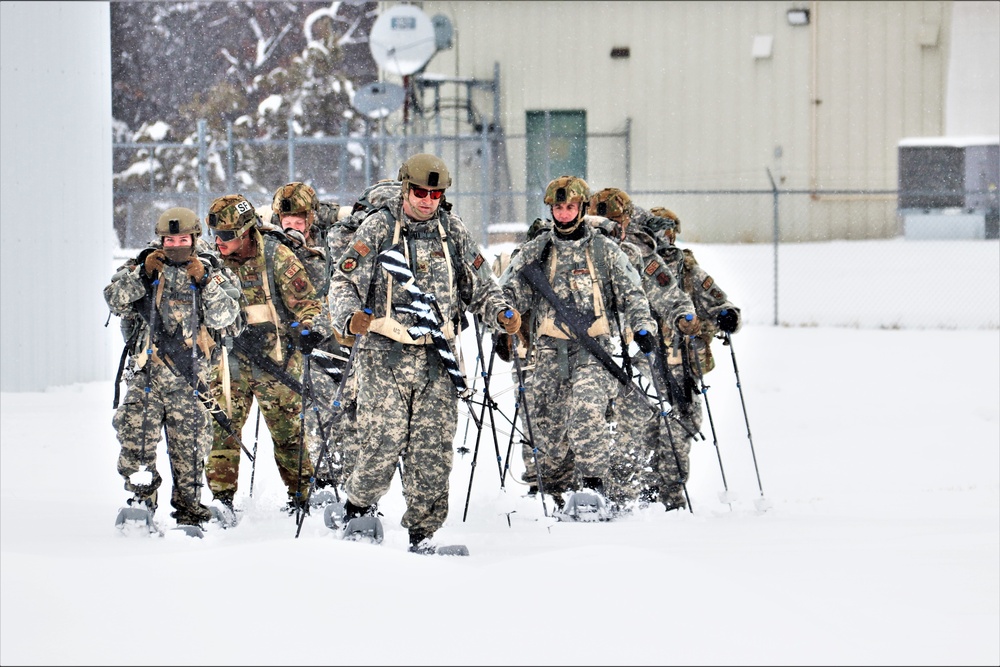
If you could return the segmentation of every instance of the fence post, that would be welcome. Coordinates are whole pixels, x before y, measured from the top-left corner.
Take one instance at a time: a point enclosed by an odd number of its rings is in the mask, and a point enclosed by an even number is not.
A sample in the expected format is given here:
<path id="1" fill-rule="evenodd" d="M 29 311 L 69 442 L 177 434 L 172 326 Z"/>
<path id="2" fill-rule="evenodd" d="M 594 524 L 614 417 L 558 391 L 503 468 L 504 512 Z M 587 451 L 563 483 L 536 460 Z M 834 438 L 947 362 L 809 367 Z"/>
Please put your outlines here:
<path id="1" fill-rule="evenodd" d="M 770 169 L 766 167 L 767 174 L 771 184 L 773 195 L 773 261 L 774 271 L 773 275 L 774 289 L 774 314 L 773 325 L 778 326 L 778 262 L 779 240 L 779 192 L 771 173 Z"/>
<path id="2" fill-rule="evenodd" d="M 294 175 L 295 171 L 294 144 L 294 121 L 290 116 L 287 121 L 287 140 L 288 144 L 287 149 L 288 175 L 288 182 L 293 182 L 295 179 Z"/>
<path id="3" fill-rule="evenodd" d="M 625 180 L 625 192 L 631 192 L 632 188 L 631 183 L 631 124 L 632 120 L 631 117 L 627 117 L 625 123 Z"/>
<path id="4" fill-rule="evenodd" d="M 207 212 L 207 207 L 205 201 L 207 190 L 207 150 L 206 139 L 207 121 L 204 119 L 199 119 L 197 123 L 198 143 L 198 209 L 199 219 L 204 219 Z"/>
<path id="5" fill-rule="evenodd" d="M 233 144 L 233 125 L 231 120 L 227 122 L 227 162 L 226 191 L 230 193 L 234 192 L 233 183 L 234 159 Z"/>

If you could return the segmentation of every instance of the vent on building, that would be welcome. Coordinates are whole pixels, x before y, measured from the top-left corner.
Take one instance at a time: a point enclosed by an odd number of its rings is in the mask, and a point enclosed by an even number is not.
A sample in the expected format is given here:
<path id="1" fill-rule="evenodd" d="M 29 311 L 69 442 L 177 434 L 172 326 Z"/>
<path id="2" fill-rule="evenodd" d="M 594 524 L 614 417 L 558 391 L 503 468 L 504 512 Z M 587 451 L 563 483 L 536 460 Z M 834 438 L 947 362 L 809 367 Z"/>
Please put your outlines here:
<path id="1" fill-rule="evenodd" d="M 626 59 L 630 57 L 630 47 L 620 47 L 613 47 L 611 51 L 610 55 L 612 59 Z"/>

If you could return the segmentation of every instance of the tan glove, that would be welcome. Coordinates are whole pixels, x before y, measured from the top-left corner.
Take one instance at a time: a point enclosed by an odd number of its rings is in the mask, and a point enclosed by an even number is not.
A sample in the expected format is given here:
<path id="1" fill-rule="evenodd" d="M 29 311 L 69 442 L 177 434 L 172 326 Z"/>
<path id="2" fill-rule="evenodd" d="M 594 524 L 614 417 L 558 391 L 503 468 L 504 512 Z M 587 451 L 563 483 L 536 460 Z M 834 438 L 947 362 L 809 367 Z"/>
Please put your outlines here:
<path id="1" fill-rule="evenodd" d="M 516 309 L 511 309 L 507 311 L 499 313 L 497 317 L 498 323 L 503 327 L 507 334 L 512 335 L 519 332 L 521 324 L 521 317 L 519 313 Z M 512 313 L 509 317 L 506 314 L 507 312 Z"/>
<path id="2" fill-rule="evenodd" d="M 690 336 L 699 334 L 701 330 L 701 323 L 699 319 L 696 315 L 691 315 L 692 319 L 688 320 L 686 315 L 677 319 L 677 329 L 682 333 Z"/>
<path id="3" fill-rule="evenodd" d="M 371 313 L 362 311 L 356 311 L 351 317 L 348 327 L 349 333 L 356 335 L 360 334 L 362 335 L 367 333 L 371 322 L 373 318 Z"/>
<path id="4" fill-rule="evenodd" d="M 186 273 L 193 282 L 199 286 L 205 286 L 206 270 L 203 263 L 196 257 L 192 257 L 189 261 L 186 267 Z"/>
<path id="5" fill-rule="evenodd" d="M 160 272 L 165 268 L 166 254 L 162 249 L 158 249 L 148 254 L 144 261 L 144 268 L 146 275 L 150 278 L 152 278 L 156 272 Z"/>

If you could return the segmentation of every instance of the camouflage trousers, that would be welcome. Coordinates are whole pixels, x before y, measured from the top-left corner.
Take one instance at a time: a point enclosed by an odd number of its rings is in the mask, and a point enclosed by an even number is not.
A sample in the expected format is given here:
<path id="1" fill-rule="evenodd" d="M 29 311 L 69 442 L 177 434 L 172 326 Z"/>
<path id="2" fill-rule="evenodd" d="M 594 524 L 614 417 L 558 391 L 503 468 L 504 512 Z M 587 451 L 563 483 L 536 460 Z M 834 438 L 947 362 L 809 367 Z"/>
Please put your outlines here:
<path id="1" fill-rule="evenodd" d="M 313 359 L 310 365 L 310 377 L 313 402 L 306 407 L 306 444 L 315 470 L 317 481 L 325 484 L 334 484 L 342 486 L 353 468 L 360 445 L 357 426 L 356 375 L 353 370 L 347 378 L 341 398 L 341 407 L 333 406 L 340 384 Z M 327 455 L 320 459 L 320 454 L 324 440 L 327 445 Z"/>
<path id="2" fill-rule="evenodd" d="M 232 403 L 230 417 L 234 430 L 241 434 L 254 398 L 272 437 L 274 459 L 289 496 L 294 498 L 299 492 L 303 498 L 308 498 L 313 469 L 311 459 L 302 446 L 302 397 L 269 374 L 248 363 L 231 355 L 230 393 Z M 206 474 L 213 496 L 235 494 L 237 490 L 241 455 L 240 445 L 215 422 L 212 446 L 206 465 Z M 222 406 L 226 405 L 219 368 L 214 366 L 211 385 L 213 396 Z M 297 352 L 286 368 L 291 377 L 302 378 L 302 356 Z"/>
<path id="3" fill-rule="evenodd" d="M 129 492 L 146 498 L 162 484 L 162 478 L 156 468 L 156 452 L 162 430 L 166 433 L 167 450 L 173 483 L 171 505 L 180 512 L 194 512 L 200 507 L 204 470 L 204 458 L 211 445 L 212 434 L 207 410 L 194 395 L 190 385 L 166 367 L 151 362 L 150 392 L 145 392 L 147 377 L 144 369 L 128 379 L 126 395 L 114 414 L 113 423 L 121 448 L 117 464 L 118 472 L 125 479 L 124 488 Z M 150 484 L 135 485 L 130 480 L 130 475 L 144 469 L 153 473 Z"/>
<path id="4" fill-rule="evenodd" d="M 590 352 L 575 343 L 553 345 L 536 349 L 534 369 L 525 381 L 525 394 L 535 447 L 526 442 L 521 449 L 525 467 L 524 479 L 530 483 L 536 480 L 536 464 L 540 472 L 545 491 L 555 494 L 580 488 L 583 476 L 602 478 L 607 492 L 613 480 L 609 477 L 612 440 L 606 413 L 618 382 Z"/>
<path id="5" fill-rule="evenodd" d="M 358 376 L 357 414 L 362 443 L 354 468 L 345 485 L 346 494 L 353 504 L 364 507 L 374 504 L 388 491 L 398 463 L 402 459 L 402 489 L 407 508 L 401 520 L 402 527 L 430 535 L 437 531 L 446 520 L 449 508 L 449 479 L 453 464 L 453 446 L 457 428 L 457 403 L 456 390 L 432 346 L 403 345 L 401 350 L 358 349 L 355 363 Z"/>

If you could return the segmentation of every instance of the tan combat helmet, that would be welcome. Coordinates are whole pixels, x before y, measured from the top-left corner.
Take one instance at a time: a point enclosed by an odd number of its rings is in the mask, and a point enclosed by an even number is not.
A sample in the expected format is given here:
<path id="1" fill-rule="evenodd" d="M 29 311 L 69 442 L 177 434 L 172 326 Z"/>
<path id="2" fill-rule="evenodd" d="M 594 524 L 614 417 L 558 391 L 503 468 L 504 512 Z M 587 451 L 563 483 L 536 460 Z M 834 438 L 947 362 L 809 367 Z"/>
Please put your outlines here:
<path id="1" fill-rule="evenodd" d="M 681 230 L 681 224 L 679 219 L 675 213 L 664 207 L 655 207 L 649 210 L 649 214 L 668 221 L 668 224 L 662 228 L 663 233 L 669 238 L 670 243 L 674 243 Z M 660 231 L 658 228 L 656 231 Z"/>
<path id="2" fill-rule="evenodd" d="M 233 194 L 220 197 L 214 200 L 210 206 L 206 221 L 209 227 L 220 238 L 225 242 L 242 236 L 256 224 L 257 216 L 254 206 L 243 196 L 238 194 Z"/>
<path id="3" fill-rule="evenodd" d="M 280 217 L 287 214 L 306 214 L 306 228 L 307 232 L 315 221 L 319 203 L 315 190 L 310 185 L 300 182 L 291 182 L 278 188 L 274 195 L 272 203 L 272 212 Z"/>
<path id="4" fill-rule="evenodd" d="M 554 220 L 554 226 L 560 233 L 569 234 L 576 230 L 579 226 L 587 209 L 591 194 L 589 186 L 582 178 L 565 175 L 552 180 L 548 185 L 545 192 L 544 203 L 551 207 L 558 203 L 566 202 L 570 203 L 577 202 L 580 206 L 576 221 L 568 224 L 558 223 Z"/>
<path id="5" fill-rule="evenodd" d="M 190 234 L 196 237 L 201 236 L 202 228 L 197 215 L 193 210 L 182 207 L 173 207 L 163 212 L 155 225 L 155 234 L 160 237 Z"/>
<path id="6" fill-rule="evenodd" d="M 443 190 L 450 186 L 452 182 L 447 168 L 443 160 L 431 154 L 421 153 L 412 156 L 403 163 L 398 173 L 398 179 L 402 184 L 402 191 L 404 195 L 411 185 L 432 190 Z"/>
<path id="7" fill-rule="evenodd" d="M 599 191 L 592 196 L 590 202 L 590 210 L 595 215 L 606 217 L 619 225 L 622 230 L 626 229 L 634 212 L 634 206 L 628 193 L 616 188 L 606 188 Z"/>

